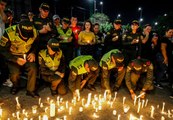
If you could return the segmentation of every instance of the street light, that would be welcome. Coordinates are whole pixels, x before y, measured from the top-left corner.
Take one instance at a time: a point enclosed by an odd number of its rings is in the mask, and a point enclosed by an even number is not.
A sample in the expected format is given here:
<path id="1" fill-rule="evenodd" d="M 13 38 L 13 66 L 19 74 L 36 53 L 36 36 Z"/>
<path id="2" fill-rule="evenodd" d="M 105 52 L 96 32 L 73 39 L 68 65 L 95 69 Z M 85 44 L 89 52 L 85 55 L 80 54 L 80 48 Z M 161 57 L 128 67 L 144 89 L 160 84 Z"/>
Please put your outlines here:
<path id="1" fill-rule="evenodd" d="M 158 24 L 158 22 L 155 22 L 154 25 L 157 26 Z"/>
<path id="2" fill-rule="evenodd" d="M 140 22 L 144 21 L 143 20 L 142 17 L 142 8 L 140 7 L 139 6 L 138 10 L 140 13 L 139 23 Z M 142 20 L 142 21 L 141 21 L 141 20 Z"/>
<path id="3" fill-rule="evenodd" d="M 118 14 L 117 17 L 118 20 L 121 16 L 121 14 Z"/>
<path id="4" fill-rule="evenodd" d="M 103 13 L 103 1 L 100 1 L 101 9 L 101 13 Z"/>

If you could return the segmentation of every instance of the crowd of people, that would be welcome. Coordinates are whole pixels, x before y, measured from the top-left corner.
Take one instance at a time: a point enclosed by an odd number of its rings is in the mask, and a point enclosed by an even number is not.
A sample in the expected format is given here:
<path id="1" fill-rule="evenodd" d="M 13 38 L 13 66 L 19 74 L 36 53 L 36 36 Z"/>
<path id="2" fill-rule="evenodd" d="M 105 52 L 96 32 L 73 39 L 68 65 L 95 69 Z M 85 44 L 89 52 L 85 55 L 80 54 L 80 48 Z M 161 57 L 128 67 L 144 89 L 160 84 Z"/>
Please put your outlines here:
<path id="1" fill-rule="evenodd" d="M 130 30 L 124 32 L 122 29 L 122 21 L 119 19 L 114 20 L 112 29 L 106 33 L 101 33 L 99 23 L 93 23 L 89 20 L 84 21 L 83 26 L 78 26 L 78 20 L 76 16 L 71 17 L 71 19 L 65 17 L 61 19 L 57 13 L 51 17 L 49 16 L 50 10 L 50 6 L 46 3 L 42 3 L 39 8 L 39 16 L 34 15 L 31 11 L 26 14 L 21 14 L 20 21 L 16 23 L 13 20 L 13 13 L 10 9 L 5 12 L 6 0 L 0 0 L 0 53 L 1 61 L 0 66 L 1 84 L 11 87 L 11 94 L 16 95 L 20 89 L 20 80 L 21 74 L 27 73 L 27 79 L 26 95 L 33 97 L 39 97 L 37 90 L 38 86 L 42 84 L 45 81 L 51 84 L 50 89 L 52 96 L 57 96 L 58 94 L 65 95 L 70 90 L 74 97 L 78 97 L 79 93 L 84 87 L 92 91 L 97 90 L 94 84 L 96 80 L 100 80 L 100 89 L 105 89 L 109 93 L 117 91 L 121 88 L 122 83 L 124 82 L 128 89 L 132 99 L 136 96 L 135 91 L 140 89 L 141 98 L 145 98 L 147 91 L 153 90 L 155 86 L 163 89 L 161 82 L 167 72 L 168 77 L 167 78 L 172 89 L 173 80 L 171 80 L 173 73 L 173 63 L 171 62 L 173 59 L 173 27 L 169 26 L 166 30 L 164 36 L 160 36 L 157 32 L 152 30 L 152 26 L 148 24 L 145 25 L 142 30 L 139 30 L 140 25 L 137 20 L 132 20 Z M 169 96 L 173 99 L 173 93 Z"/>

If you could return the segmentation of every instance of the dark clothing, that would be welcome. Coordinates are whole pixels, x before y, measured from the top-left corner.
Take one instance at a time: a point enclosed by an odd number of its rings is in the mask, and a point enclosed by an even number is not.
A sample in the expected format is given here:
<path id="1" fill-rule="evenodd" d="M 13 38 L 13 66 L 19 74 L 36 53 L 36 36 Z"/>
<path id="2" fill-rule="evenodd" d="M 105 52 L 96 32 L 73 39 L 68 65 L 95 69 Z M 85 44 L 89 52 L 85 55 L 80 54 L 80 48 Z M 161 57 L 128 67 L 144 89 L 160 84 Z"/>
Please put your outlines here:
<path id="1" fill-rule="evenodd" d="M 32 62 L 28 62 L 23 66 L 21 66 L 17 64 L 12 62 L 8 62 L 8 64 L 10 75 L 10 80 L 12 81 L 14 89 L 15 88 L 19 88 L 19 83 L 21 71 L 22 68 L 27 71 L 28 78 L 27 87 L 27 91 L 32 92 L 36 91 L 35 90 L 36 79 L 37 73 L 37 69 L 36 64 Z"/>
<path id="2" fill-rule="evenodd" d="M 56 28 L 53 23 L 52 19 L 48 17 L 44 19 L 39 16 L 40 17 L 34 17 L 33 19 L 33 23 L 35 27 L 38 31 L 42 29 L 44 25 L 50 24 L 49 25 L 51 29 L 52 30 L 47 33 L 41 34 L 40 32 L 39 36 L 38 40 L 39 38 L 39 43 L 37 47 L 38 48 L 38 52 L 42 49 L 46 49 L 47 47 L 46 48 L 48 40 L 53 37 L 58 36 L 58 33 Z"/>
<path id="3" fill-rule="evenodd" d="M 104 45 L 103 41 L 104 43 L 104 38 L 103 33 L 99 32 L 96 34 L 95 35 L 96 42 L 95 49 L 96 47 L 96 52 L 94 58 L 99 62 L 103 54 L 103 49 Z"/>
<path id="4" fill-rule="evenodd" d="M 128 32 L 124 34 L 122 39 L 124 40 L 122 42 L 123 46 L 123 53 L 125 57 L 125 61 L 126 63 L 125 62 L 126 66 L 131 60 L 135 59 L 140 56 L 141 56 L 141 46 L 143 37 L 141 33 L 139 32 L 136 33 Z M 140 42 L 133 44 L 131 44 L 134 39 L 138 40 Z"/>
<path id="5" fill-rule="evenodd" d="M 130 90 L 135 90 L 137 87 L 137 83 L 143 83 L 141 84 L 143 85 L 139 84 L 140 88 L 147 90 L 149 90 L 153 89 L 153 65 L 149 60 L 143 59 L 137 59 L 133 60 L 128 64 L 125 77 L 126 85 L 130 92 Z M 136 68 L 135 64 L 137 63 L 140 62 L 140 66 L 141 66 L 140 70 Z"/>
<path id="6" fill-rule="evenodd" d="M 105 45 L 104 48 L 104 53 L 105 53 L 113 49 L 117 49 L 121 50 L 122 48 L 122 30 L 120 29 L 117 30 L 113 28 L 113 29 L 110 30 L 110 32 L 108 32 L 105 38 L 104 45 Z"/>

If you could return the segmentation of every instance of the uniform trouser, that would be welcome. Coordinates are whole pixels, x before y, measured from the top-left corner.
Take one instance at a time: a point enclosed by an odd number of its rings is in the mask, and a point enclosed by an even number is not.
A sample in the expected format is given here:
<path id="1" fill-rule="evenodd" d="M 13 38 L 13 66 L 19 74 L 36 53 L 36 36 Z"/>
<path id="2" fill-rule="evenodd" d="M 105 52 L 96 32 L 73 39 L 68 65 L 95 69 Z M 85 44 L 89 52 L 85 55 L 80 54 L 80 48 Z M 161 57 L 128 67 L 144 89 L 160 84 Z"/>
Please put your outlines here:
<path id="1" fill-rule="evenodd" d="M 1 58 L 0 63 L 0 86 L 1 84 L 2 83 L 6 81 L 6 79 L 10 78 L 9 77 L 9 72 L 7 64 L 5 60 L 4 55 L 3 57 L 0 53 L 0 60 Z"/>
<path id="2" fill-rule="evenodd" d="M 142 89 L 146 81 L 146 77 L 144 73 L 144 75 L 134 74 L 136 73 L 131 73 L 131 81 L 132 89 L 135 90 L 136 90 L 138 86 L 139 89 Z M 153 90 L 154 88 L 153 84 L 151 84 L 148 88 L 147 90 Z"/>
<path id="3" fill-rule="evenodd" d="M 102 74 L 101 85 L 102 87 L 107 89 L 108 90 L 112 89 L 110 87 L 110 75 L 113 70 L 114 69 L 108 70 L 106 70 L 102 69 Z M 125 74 L 125 69 L 121 70 L 122 71 L 115 70 L 118 71 L 118 77 L 117 75 L 116 81 L 114 86 L 118 88 L 119 88 L 124 78 Z"/>
<path id="4" fill-rule="evenodd" d="M 46 81 L 51 83 L 51 90 L 57 90 L 58 93 L 62 95 L 66 94 L 66 92 L 67 92 L 65 87 L 64 82 L 61 77 L 55 74 L 55 75 L 48 76 L 42 75 L 42 79 Z"/>
<path id="5" fill-rule="evenodd" d="M 135 59 L 139 56 L 138 55 L 136 50 L 132 50 L 124 49 L 123 52 L 125 60 L 125 65 L 127 66 L 130 61 Z"/>
<path id="6" fill-rule="evenodd" d="M 26 62 L 26 64 L 22 66 L 18 65 L 17 63 L 9 62 L 8 64 L 10 75 L 10 80 L 12 81 L 13 85 L 13 87 L 17 87 L 15 88 L 19 87 L 19 82 L 21 70 L 23 67 L 27 72 L 28 77 L 27 86 L 27 91 L 31 92 L 35 91 L 36 80 L 37 70 L 36 64 L 32 62 Z"/>
<path id="7" fill-rule="evenodd" d="M 73 93 L 76 89 L 80 89 L 78 90 L 82 89 L 80 88 L 81 82 L 83 79 L 84 81 L 86 77 L 88 80 L 87 79 L 87 84 L 89 84 L 93 85 L 95 82 L 98 76 L 99 72 L 99 69 L 98 71 L 87 73 L 89 74 L 81 75 L 73 75 L 71 70 L 70 72 L 68 80 L 69 84 L 69 88 Z"/>
<path id="8" fill-rule="evenodd" d="M 81 55 L 90 55 L 94 57 L 96 52 L 95 45 L 81 45 L 80 47 L 81 51 Z"/>

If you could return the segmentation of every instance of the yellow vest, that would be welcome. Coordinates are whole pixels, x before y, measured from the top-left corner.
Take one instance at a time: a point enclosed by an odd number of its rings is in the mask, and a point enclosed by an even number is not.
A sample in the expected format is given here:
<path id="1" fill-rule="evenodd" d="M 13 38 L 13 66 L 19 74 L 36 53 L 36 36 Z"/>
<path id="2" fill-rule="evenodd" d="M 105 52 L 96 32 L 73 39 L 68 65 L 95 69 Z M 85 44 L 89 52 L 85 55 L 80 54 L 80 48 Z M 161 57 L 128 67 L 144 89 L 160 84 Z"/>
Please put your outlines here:
<path id="1" fill-rule="evenodd" d="M 63 27 L 60 27 L 57 29 L 60 36 L 64 38 L 64 39 L 59 42 L 62 43 L 68 43 L 68 37 L 69 39 L 72 35 L 72 30 L 73 29 L 69 28 L 68 29 L 65 34 L 62 28 Z"/>
<path id="2" fill-rule="evenodd" d="M 58 68 L 60 64 L 60 60 L 62 56 L 62 52 L 60 49 L 60 52 L 58 54 L 56 53 L 53 59 L 49 56 L 47 49 L 45 50 L 41 50 L 39 53 L 39 54 L 43 59 L 45 63 L 46 66 L 52 71 L 56 71 Z"/>
<path id="3" fill-rule="evenodd" d="M 26 53 L 31 49 L 31 45 L 32 45 L 37 36 L 37 32 L 35 28 L 34 27 L 33 32 L 34 36 L 31 38 L 30 38 L 26 41 L 22 40 L 19 36 L 17 32 L 16 34 L 16 28 L 17 26 L 15 25 L 13 26 L 12 26 L 6 29 L 9 39 L 11 42 L 10 50 L 12 54 L 17 55 L 21 55 Z"/>

